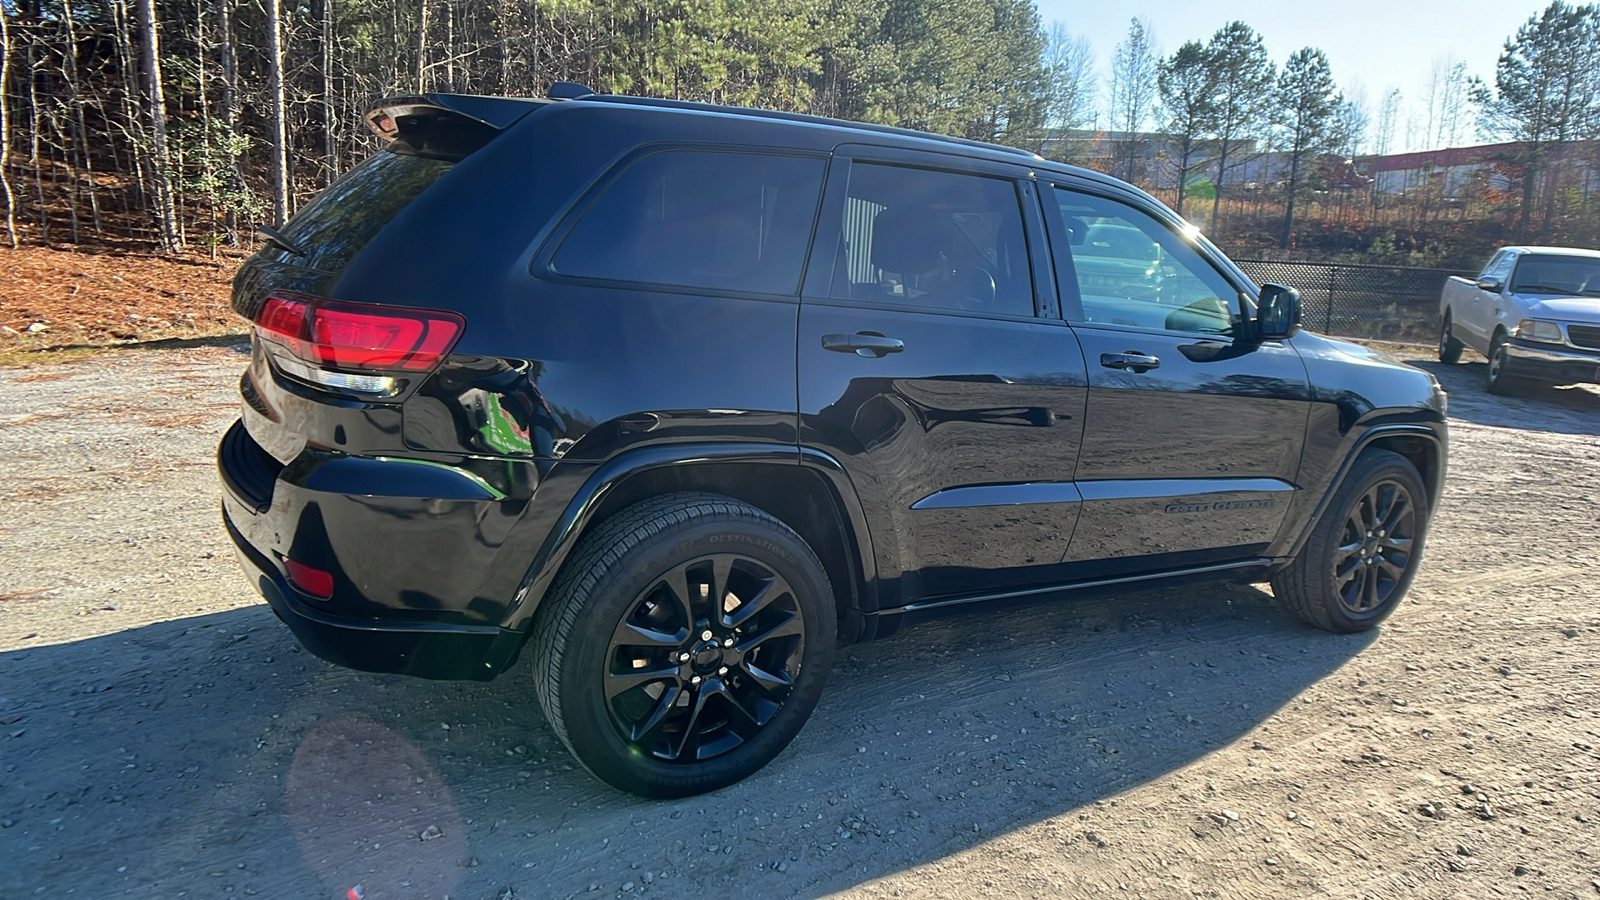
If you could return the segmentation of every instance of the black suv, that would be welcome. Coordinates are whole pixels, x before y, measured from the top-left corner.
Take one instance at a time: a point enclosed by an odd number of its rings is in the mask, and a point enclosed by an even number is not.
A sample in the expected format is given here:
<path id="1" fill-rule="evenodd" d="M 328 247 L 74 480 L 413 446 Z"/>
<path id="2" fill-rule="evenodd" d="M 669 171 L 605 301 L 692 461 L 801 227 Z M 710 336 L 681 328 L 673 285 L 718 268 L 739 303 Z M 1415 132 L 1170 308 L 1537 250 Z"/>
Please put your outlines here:
<path id="1" fill-rule="evenodd" d="M 219 446 L 226 526 L 259 590 L 308 650 L 347 667 L 449 679 L 493 679 L 529 647 L 538 697 L 555 731 L 589 770 L 621 789 L 651 796 L 682 796 L 731 784 L 769 762 L 796 734 L 818 700 L 838 642 L 887 636 L 920 610 L 1193 575 L 1271 584 L 1288 612 L 1333 632 L 1369 629 L 1394 609 L 1414 575 L 1446 468 L 1445 396 L 1429 374 L 1297 329 L 1299 297 L 1286 287 L 1257 288 L 1194 229 L 1150 197 L 1114 179 L 1000 146 L 798 115 L 589 93 L 561 84 L 553 101 L 427 94 L 382 102 L 366 119 L 387 145 L 291 219 L 238 273 L 233 305 L 254 324 L 254 356 L 241 382 L 243 414 Z"/>

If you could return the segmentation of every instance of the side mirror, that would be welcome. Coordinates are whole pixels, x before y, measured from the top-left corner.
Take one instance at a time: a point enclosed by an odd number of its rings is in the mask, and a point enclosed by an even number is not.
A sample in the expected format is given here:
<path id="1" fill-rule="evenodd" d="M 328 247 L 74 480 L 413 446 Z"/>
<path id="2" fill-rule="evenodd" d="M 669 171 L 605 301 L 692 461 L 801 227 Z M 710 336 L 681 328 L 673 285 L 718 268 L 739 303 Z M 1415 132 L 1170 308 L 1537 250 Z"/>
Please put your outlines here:
<path id="1" fill-rule="evenodd" d="M 1268 283 L 1262 286 L 1259 294 L 1255 322 L 1256 339 L 1264 341 L 1288 339 L 1300 330 L 1301 310 L 1300 296 L 1297 290 L 1281 285 Z"/>
<path id="2" fill-rule="evenodd" d="M 1499 293 L 1503 287 L 1503 280 L 1497 277 L 1483 277 L 1476 280 L 1476 286 L 1481 290 L 1492 293 Z"/>

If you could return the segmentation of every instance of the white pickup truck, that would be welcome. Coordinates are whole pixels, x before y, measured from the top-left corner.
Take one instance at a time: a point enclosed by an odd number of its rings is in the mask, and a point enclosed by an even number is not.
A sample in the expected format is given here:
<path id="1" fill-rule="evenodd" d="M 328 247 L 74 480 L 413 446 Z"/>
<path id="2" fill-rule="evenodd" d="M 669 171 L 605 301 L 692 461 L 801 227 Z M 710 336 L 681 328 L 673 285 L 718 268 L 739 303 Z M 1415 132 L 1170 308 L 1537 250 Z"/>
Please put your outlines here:
<path id="1" fill-rule="evenodd" d="M 1489 359 L 1487 386 L 1491 393 L 1508 394 L 1522 380 L 1535 380 L 1551 384 L 1600 383 L 1600 251 L 1552 247 L 1504 247 L 1495 254 L 1475 280 L 1452 276 L 1441 289 L 1439 359 L 1448 365 L 1458 362 L 1465 347 L 1471 347 Z"/>

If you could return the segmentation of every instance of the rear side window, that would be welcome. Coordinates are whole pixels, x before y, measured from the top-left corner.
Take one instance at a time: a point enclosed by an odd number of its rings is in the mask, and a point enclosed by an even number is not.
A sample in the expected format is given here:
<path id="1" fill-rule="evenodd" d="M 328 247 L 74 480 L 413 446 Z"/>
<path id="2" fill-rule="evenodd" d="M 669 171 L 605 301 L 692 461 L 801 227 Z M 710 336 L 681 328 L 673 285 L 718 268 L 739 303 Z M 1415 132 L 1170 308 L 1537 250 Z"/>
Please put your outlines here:
<path id="1" fill-rule="evenodd" d="M 1029 316 L 1034 314 L 1032 283 L 1022 217 L 1015 185 L 1004 179 L 877 164 L 852 164 L 840 240 L 835 255 L 830 295 L 837 299 L 925 308 Z"/>
<path id="2" fill-rule="evenodd" d="M 822 185 L 825 161 L 817 158 L 696 150 L 657 151 L 635 162 L 606 188 L 588 208 L 553 256 L 552 269 L 566 276 L 752 293 L 796 294 Z"/>
<path id="3" fill-rule="evenodd" d="M 409 204 L 453 166 L 452 162 L 384 151 L 379 151 L 348 172 L 292 217 L 284 228 L 285 236 L 308 253 L 307 266 L 335 272 L 348 262 Z"/>

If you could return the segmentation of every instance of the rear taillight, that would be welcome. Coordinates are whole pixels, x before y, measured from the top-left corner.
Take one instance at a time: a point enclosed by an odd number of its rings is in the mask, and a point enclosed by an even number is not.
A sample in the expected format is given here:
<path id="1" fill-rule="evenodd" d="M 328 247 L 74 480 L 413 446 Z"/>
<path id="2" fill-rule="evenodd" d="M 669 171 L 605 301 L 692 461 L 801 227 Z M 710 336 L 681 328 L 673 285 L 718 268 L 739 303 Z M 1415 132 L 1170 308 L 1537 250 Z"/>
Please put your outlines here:
<path id="1" fill-rule="evenodd" d="M 274 353 L 274 359 L 285 373 L 332 389 L 365 394 L 393 394 L 402 384 L 403 376 L 430 374 L 450 352 L 465 327 L 464 318 L 454 313 L 433 310 L 378 306 L 337 301 L 297 294 L 276 294 L 269 296 L 254 319 L 255 332 L 264 341 L 286 352 Z"/>

